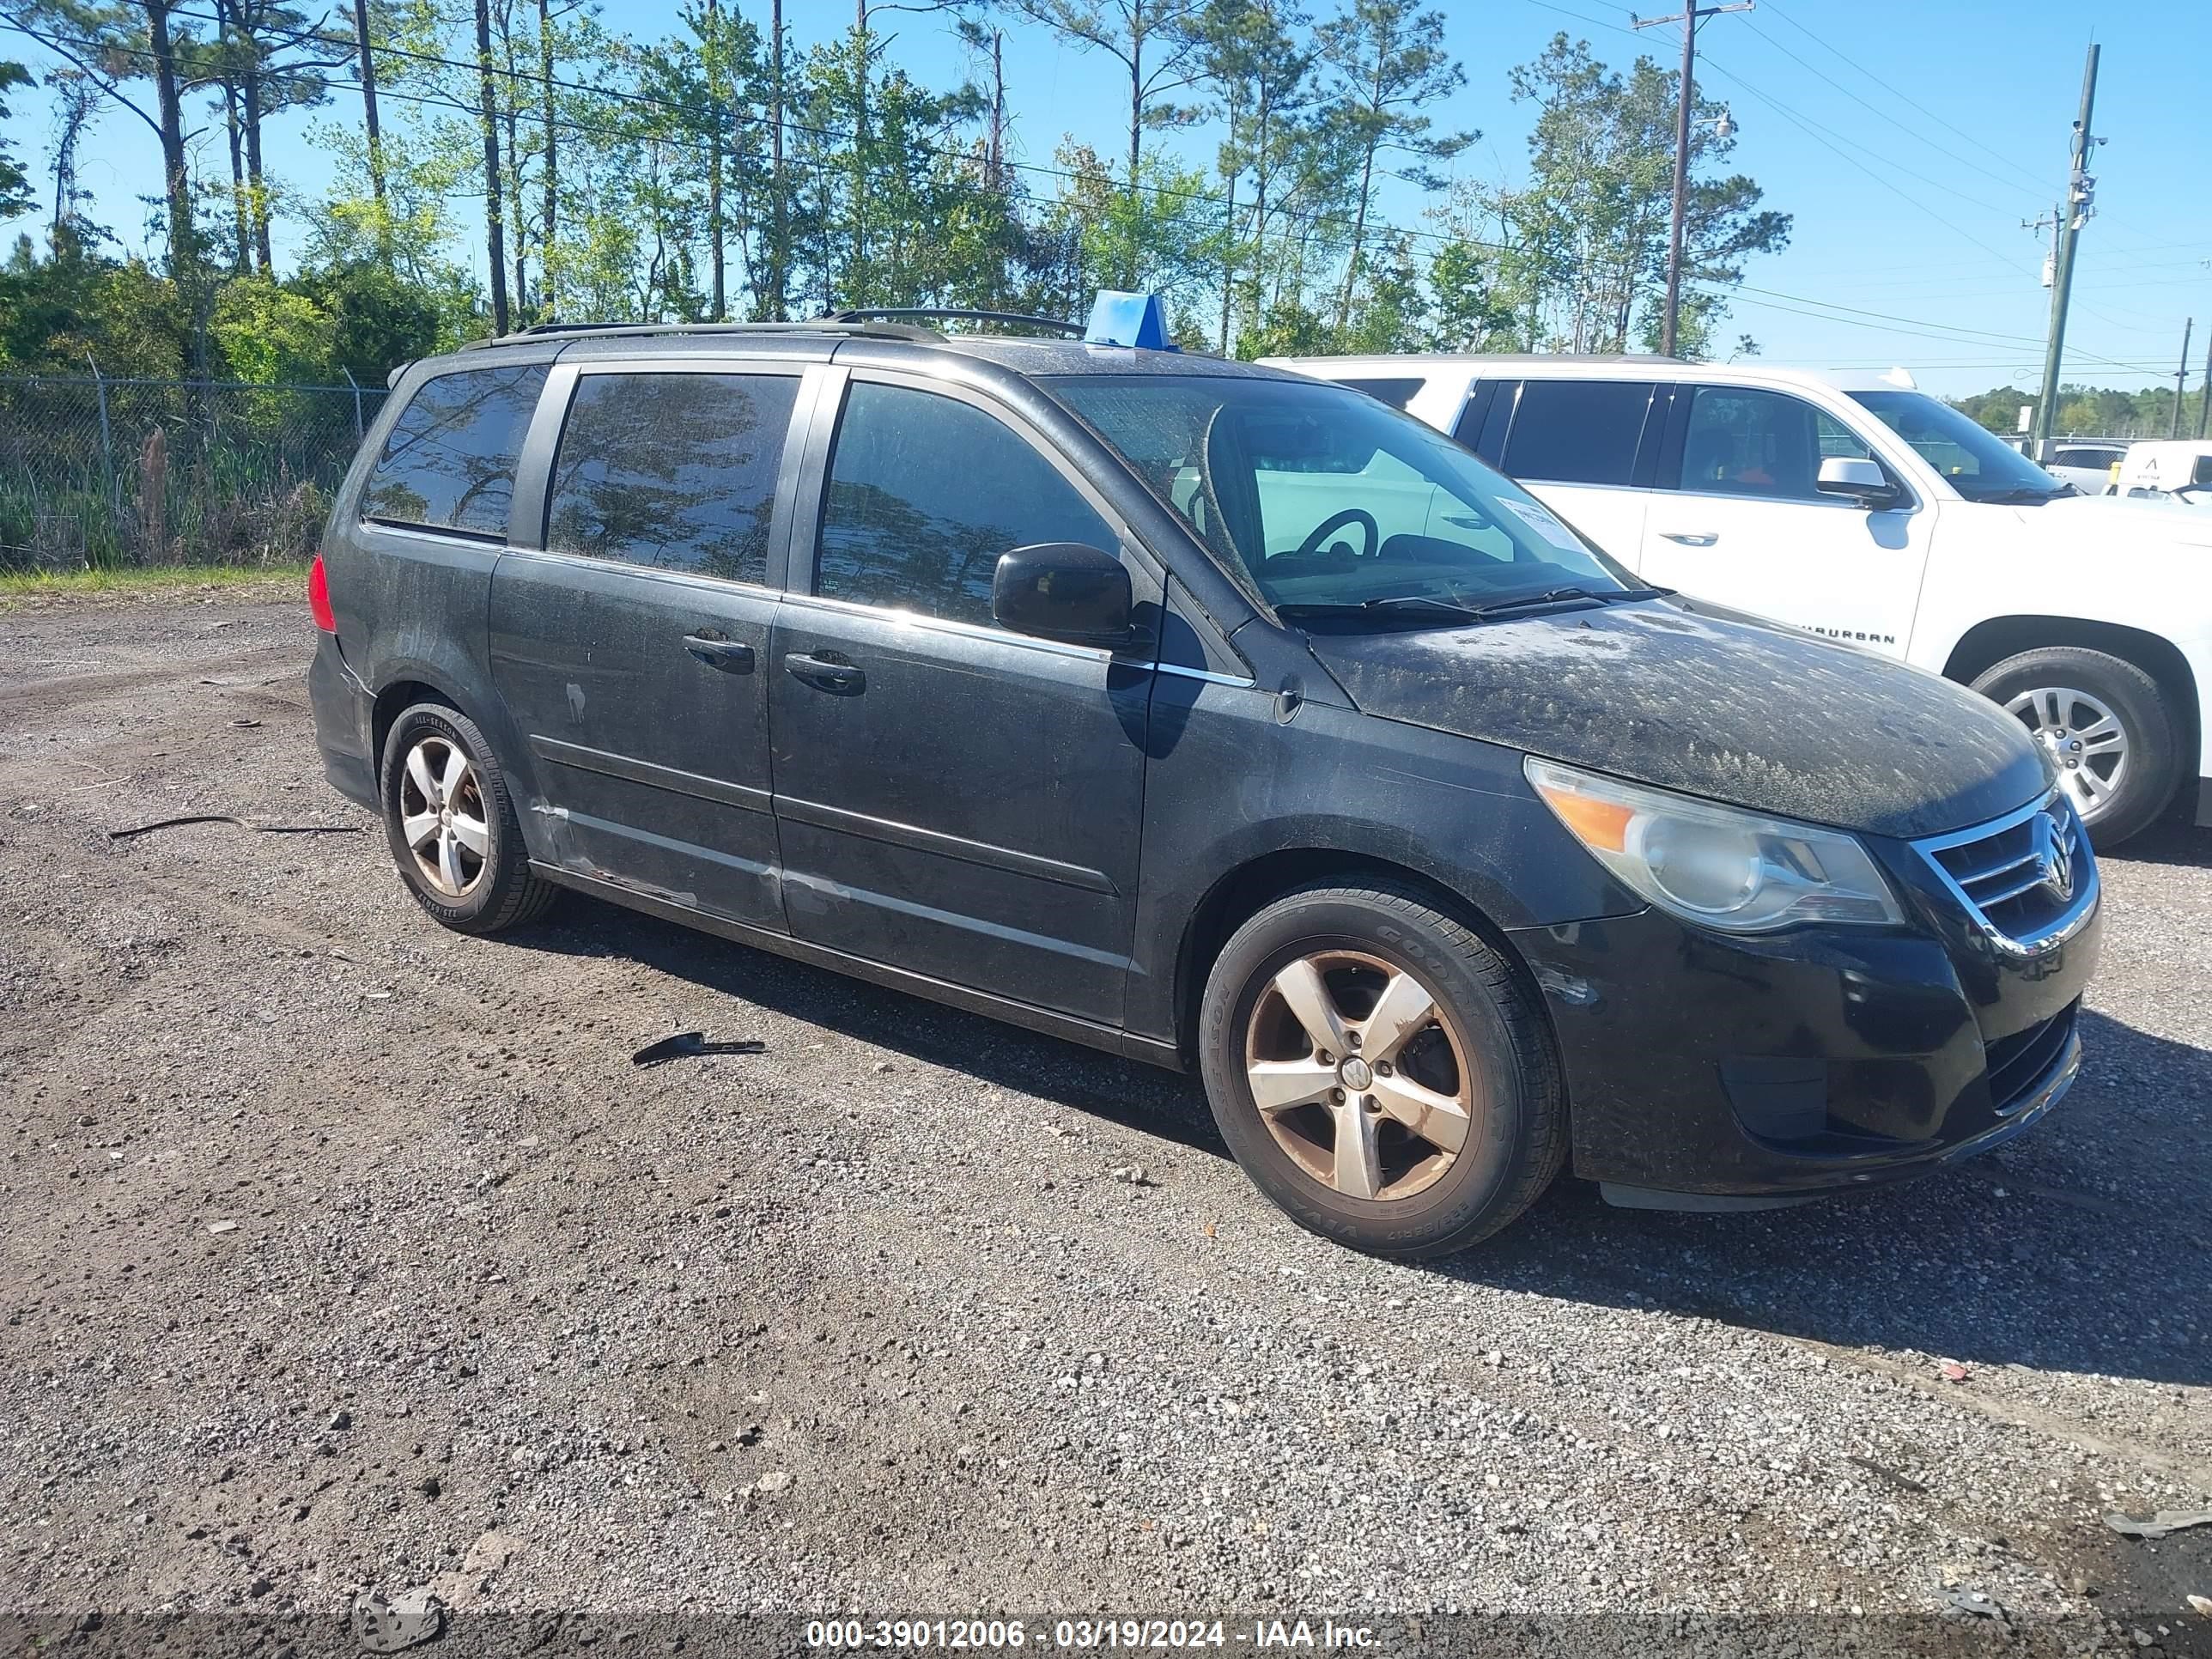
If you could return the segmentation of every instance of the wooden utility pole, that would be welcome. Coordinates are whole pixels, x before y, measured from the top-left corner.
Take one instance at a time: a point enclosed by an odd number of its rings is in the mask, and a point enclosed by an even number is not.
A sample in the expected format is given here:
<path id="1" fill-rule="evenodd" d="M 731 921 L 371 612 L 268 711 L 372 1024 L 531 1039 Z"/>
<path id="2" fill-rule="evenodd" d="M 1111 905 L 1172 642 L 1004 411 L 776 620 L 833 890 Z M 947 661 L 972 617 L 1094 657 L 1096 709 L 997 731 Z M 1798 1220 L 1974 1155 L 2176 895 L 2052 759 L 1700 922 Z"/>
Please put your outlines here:
<path id="1" fill-rule="evenodd" d="M 2031 459 L 2040 459 L 2055 429 L 2066 325 L 2079 234 L 2092 210 L 2094 181 L 2085 170 L 2094 140 L 2091 129 L 2100 50 L 2094 43 L 2087 49 L 2080 108 L 2073 132 L 2065 227 L 2058 236 L 2051 321 L 2042 386 L 2035 417 L 2035 441 Z"/>
<path id="2" fill-rule="evenodd" d="M 2212 416 L 2212 329 L 2209 329 L 2205 367 L 2200 386 L 2200 404 L 2194 436 L 2202 441 L 2207 436 L 2208 416 Z"/>
<path id="3" fill-rule="evenodd" d="M 2185 380 L 2190 362 L 2189 354 L 2193 326 L 2193 317 L 2185 319 L 2184 337 L 2176 377 L 2176 398 L 2169 437 L 2177 440 L 2181 437 L 2183 399 L 2185 394 Z"/>
<path id="4" fill-rule="evenodd" d="M 1699 7 L 1692 0 L 1682 14 L 1644 20 L 1632 14 L 1632 26 L 1638 30 L 1680 21 L 1683 27 L 1683 50 L 1680 75 L 1668 258 L 1660 346 L 1662 355 L 1673 356 L 1676 353 L 1682 287 L 1691 135 L 1694 102 L 1696 32 L 1700 20 L 1713 15 L 1754 9 L 1754 0 L 1735 0 L 1734 3 Z"/>
<path id="5" fill-rule="evenodd" d="M 475 18 L 479 76 L 479 94 L 485 180 L 487 243 L 495 335 L 503 335 L 509 331 L 510 313 L 506 273 L 501 183 L 488 0 L 475 0 Z"/>
<path id="6" fill-rule="evenodd" d="M 766 304 L 768 320 L 785 320 L 788 278 L 788 192 L 785 165 L 785 53 L 782 0 L 772 0 L 770 43 L 772 193 L 772 232 L 768 259 Z"/>
<path id="7" fill-rule="evenodd" d="M 178 56 L 170 27 L 172 7 L 168 0 L 146 0 L 145 9 L 156 86 L 159 135 L 163 155 L 170 274 L 180 284 L 196 273 L 198 255 L 182 112 Z"/>
<path id="8" fill-rule="evenodd" d="M 538 0 L 538 9 L 542 119 L 544 127 L 544 165 L 543 176 L 540 318 L 550 321 L 558 313 L 558 264 L 556 247 L 558 192 L 558 162 L 554 43 L 549 0 Z M 518 201 L 518 215 L 526 212 Z"/>
<path id="9" fill-rule="evenodd" d="M 368 0 L 353 0 L 359 77 L 362 89 L 368 170 L 373 199 L 377 210 L 379 244 L 389 259 L 390 239 L 375 71 L 369 24 Z"/>
<path id="10" fill-rule="evenodd" d="M 1004 30 L 994 27 L 991 30 L 993 82 L 993 94 L 988 155 L 988 186 L 994 194 L 1004 195 L 1006 189 L 1005 179 L 1006 89 L 1002 53 Z"/>

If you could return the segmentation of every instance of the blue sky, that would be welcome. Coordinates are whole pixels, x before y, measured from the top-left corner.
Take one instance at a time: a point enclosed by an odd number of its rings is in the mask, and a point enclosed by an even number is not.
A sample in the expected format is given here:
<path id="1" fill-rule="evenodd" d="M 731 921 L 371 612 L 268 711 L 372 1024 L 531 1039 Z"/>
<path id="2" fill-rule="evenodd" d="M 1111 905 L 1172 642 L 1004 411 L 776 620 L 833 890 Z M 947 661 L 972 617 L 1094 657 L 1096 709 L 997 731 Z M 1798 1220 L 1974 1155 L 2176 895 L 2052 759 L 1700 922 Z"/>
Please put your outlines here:
<path id="1" fill-rule="evenodd" d="M 1790 247 L 1752 262 L 1725 335 L 1752 334 L 1769 360 L 1820 367 L 1909 367 L 1929 388 L 1954 394 L 2039 378 L 2049 296 L 2039 283 L 2042 246 L 2020 222 L 2049 211 L 2062 188 L 2085 50 L 2094 33 L 2103 47 L 2096 124 L 2099 212 L 2081 235 L 2067 379 L 2138 387 L 2173 374 L 2185 316 L 2198 319 L 2190 384 L 2196 385 L 2212 321 L 2212 7 L 2201 0 L 2139 0 L 2129 8 L 2012 0 L 1760 0 L 1755 11 L 1712 18 L 1701 31 L 1701 89 L 1729 102 L 1741 130 L 1735 163 L 1765 186 L 1768 204 L 1796 216 Z M 1521 174 L 1529 114 L 1510 101 L 1506 74 L 1564 29 L 1619 67 L 1644 50 L 1671 64 L 1680 38 L 1672 27 L 1630 33 L 1626 11 L 1603 0 L 1485 0 L 1444 5 L 1448 42 L 1466 65 L 1469 84 L 1439 115 L 1441 125 L 1480 128 L 1485 137 L 1455 164 L 1460 176 L 1512 182 Z M 1110 64 L 1011 20 L 1006 60 L 1018 156 L 1045 164 L 1065 133 L 1115 153 L 1126 120 Z M 151 136 L 127 112 L 110 115 L 82 147 L 82 180 L 97 194 L 97 214 L 132 241 L 159 173 Z M 929 84 L 951 85 L 972 71 L 968 52 L 939 19 L 887 13 L 894 58 Z M 329 176 L 300 118 L 272 149 L 281 179 L 298 191 L 316 191 Z M 14 94 L 9 136 L 38 173 L 50 125 L 45 100 L 32 90 Z M 850 22 L 845 0 L 787 0 L 787 20 L 802 46 Z M 675 29 L 675 0 L 606 4 L 607 20 L 645 37 Z M 1395 185 L 1382 204 L 1392 222 L 1418 227 L 1421 200 Z M 1169 138 L 1194 160 L 1212 155 L 1212 137 L 1202 131 Z M 213 177 L 225 167 L 216 130 L 203 136 L 202 167 Z M 0 56 L 37 56 L 20 37 L 0 36 Z M 745 12 L 765 15 L 765 0 L 740 0 Z M 353 114 L 343 91 L 329 114 Z"/>

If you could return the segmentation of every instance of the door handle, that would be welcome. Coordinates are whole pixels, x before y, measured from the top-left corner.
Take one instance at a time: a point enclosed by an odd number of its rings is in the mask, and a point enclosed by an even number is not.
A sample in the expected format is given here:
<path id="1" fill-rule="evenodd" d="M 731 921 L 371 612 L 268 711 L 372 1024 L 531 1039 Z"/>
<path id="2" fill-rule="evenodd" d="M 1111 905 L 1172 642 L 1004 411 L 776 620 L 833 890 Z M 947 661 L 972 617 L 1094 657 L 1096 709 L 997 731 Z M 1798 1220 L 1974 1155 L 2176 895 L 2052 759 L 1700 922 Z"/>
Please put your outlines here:
<path id="1" fill-rule="evenodd" d="M 829 657 L 794 652 L 784 657 L 785 670 L 795 678 L 818 689 L 842 695 L 854 695 L 864 690 L 866 683 L 863 671 L 854 665 Z"/>
<path id="2" fill-rule="evenodd" d="M 688 653 L 707 665 L 726 672 L 742 673 L 750 672 L 755 665 L 755 651 L 750 644 L 700 635 L 690 635 L 684 637 L 683 644 Z"/>
<path id="3" fill-rule="evenodd" d="M 1683 545 L 1695 547 L 1711 547 L 1717 542 L 1719 537 L 1714 532 L 1659 532 L 1663 538 Z"/>

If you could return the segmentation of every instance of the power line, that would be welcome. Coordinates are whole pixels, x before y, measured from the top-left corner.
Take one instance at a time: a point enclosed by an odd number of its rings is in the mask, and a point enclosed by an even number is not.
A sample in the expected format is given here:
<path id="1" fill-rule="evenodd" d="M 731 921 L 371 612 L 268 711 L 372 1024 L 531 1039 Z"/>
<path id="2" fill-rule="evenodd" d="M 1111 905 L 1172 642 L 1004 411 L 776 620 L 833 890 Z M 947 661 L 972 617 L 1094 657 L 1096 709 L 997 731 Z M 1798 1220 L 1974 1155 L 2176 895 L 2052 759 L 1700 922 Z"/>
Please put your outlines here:
<path id="1" fill-rule="evenodd" d="M 1844 307 L 1804 296 L 1695 278 L 1722 298 L 1766 294 L 1771 300 L 1743 299 L 1744 303 L 1851 326 L 1873 327 L 1886 325 L 1916 337 L 1974 343 L 1974 336 L 1987 344 L 2035 343 L 2023 337 L 1958 327 L 1924 319 Z M 672 111 L 692 116 L 722 116 L 732 112 L 652 94 L 548 76 L 526 70 L 493 64 L 490 73 L 500 77 L 614 100 L 617 103 Z M 474 120 L 481 117 L 477 105 L 452 97 L 386 88 L 383 95 L 418 106 L 447 110 Z M 474 61 L 372 42 L 372 52 L 477 75 L 483 67 Z M 1459 241 L 1492 252 L 1510 252 L 1509 246 L 1475 236 L 1385 226 L 1385 234 L 1443 245 Z M 617 127 L 564 117 L 554 120 L 557 130 L 594 137 L 635 141 L 640 134 Z M 1160 185 L 1140 185 L 1137 187 L 1158 198 L 1227 209 L 1227 198 L 1206 192 L 1180 191 Z M 1037 164 L 1009 161 L 1009 167 L 1066 182 L 1093 182 L 1079 173 Z M 851 135 L 835 128 L 794 121 L 785 117 L 783 128 L 830 141 L 850 140 Z M 1274 210 L 1290 223 L 1321 223 L 1340 216 L 1328 212 L 1285 208 Z M 924 143 L 914 147 L 924 155 L 961 161 L 975 159 L 964 147 Z M 1543 0 L 1528 2 L 1599 27 L 1612 27 Z M 704 155 L 709 147 L 678 137 L 661 140 L 678 149 Z M 746 114 L 736 118 L 757 128 L 775 125 L 774 118 Z M 1778 111 L 1780 106 L 1735 74 L 1722 71 Z M 122 54 L 150 60 L 156 55 L 143 48 L 118 47 Z M 222 21 L 208 15 L 180 11 L 174 15 L 209 23 Z M 2083 354 L 2112 368 L 2134 371 L 2136 366 Z M 1799 311 L 1775 301 L 1789 301 L 1823 309 Z M 20 25 L 0 22 L 0 29 L 28 34 Z M 1851 313 L 1872 320 L 1856 322 L 1834 312 Z M 532 117 L 532 128 L 543 126 L 542 118 Z M 2191 246 L 2197 244 L 2179 241 L 2166 246 Z M 1994 258 L 2005 257 L 1976 242 Z M 339 44 L 341 37 L 331 36 L 330 44 Z"/>
<path id="2" fill-rule="evenodd" d="M 1929 216 L 1966 240 L 2015 270 L 2024 270 L 2014 257 L 2005 254 L 1960 227 L 1954 218 L 1937 210 L 1875 172 L 1824 135 L 1825 130 L 1801 117 L 1737 75 L 1708 58 L 1708 66 L 1733 82 L 1885 189 Z"/>
<path id="3" fill-rule="evenodd" d="M 1765 94 L 1739 74 L 1718 64 L 1708 56 L 1705 60 L 1709 68 L 1722 75 L 1798 127 L 1808 136 L 1891 192 L 1942 224 L 1954 234 L 1980 249 L 1992 259 L 2025 275 L 2026 269 L 2016 257 L 2004 253 L 1959 226 L 1953 218 L 1933 208 L 1896 185 L 1893 180 L 1885 178 L 1839 147 L 1847 145 L 1884 164 L 1960 199 L 1992 212 L 2002 213 L 2005 210 L 1974 198 L 1960 197 L 1953 187 L 1906 167 L 1846 137 L 1833 130 L 1799 114 Z M 1611 29 L 1617 33 L 1632 35 L 1633 32 L 1555 3 L 1551 0 L 1525 0 L 1527 3 L 1575 19 L 1595 27 Z M 2123 324 L 2085 303 L 2079 307 L 2091 316 L 2114 328 L 2130 329 L 2130 325 Z M 1899 97 L 1954 132 L 1960 131 L 1899 92 Z M 1814 73 L 1820 73 L 1773 40 L 1762 31 L 1762 36 Z M 1964 133 L 1960 134 L 1991 155 L 1996 154 Z M 1810 36 L 1811 32 L 1796 24 L 1794 19 L 1785 19 Z M 1863 74 L 1869 73 L 1853 62 L 1850 65 Z M 2172 246 L 2193 246 L 2187 242 Z M 2025 177 L 2026 169 L 2019 169 Z M 1954 161 L 1965 159 L 1954 156 Z M 1775 7 L 1778 15 L 1780 7 Z M 1771 6 L 1773 0 L 1766 0 Z"/>
<path id="4" fill-rule="evenodd" d="M 2032 337 L 1997 333 L 1869 311 L 1773 290 L 1740 285 L 1722 289 L 1727 296 L 1758 308 L 1784 312 L 1846 326 L 1889 330 L 1918 337 L 1954 342 L 1959 344 L 1998 346 L 2015 344 L 2040 352 L 2044 343 Z M 2171 373 L 2081 351 L 2075 355 L 2100 366 L 2144 372 Z M 1776 301 L 1795 301 L 1798 305 L 1779 304 Z M 1803 306 L 1824 307 L 1819 310 L 1801 310 Z M 1753 297 L 1771 295 L 1772 299 Z"/>
<path id="5" fill-rule="evenodd" d="M 1889 78 L 1875 74 L 1801 22 L 1775 0 L 1765 0 L 1768 9 L 1796 30 L 1883 89 L 1963 140 L 2009 167 L 2023 179 L 2034 179 L 2033 173 L 1897 88 Z M 2041 181 L 2033 185 L 2039 191 L 2048 186 Z"/>
<path id="6" fill-rule="evenodd" d="M 1771 46 L 1888 125 L 1905 131 L 1904 125 L 1786 46 L 1759 26 L 1755 18 L 1746 19 L 1748 27 Z M 2018 182 L 2005 179 L 1953 150 L 1935 143 L 1923 135 L 1914 135 L 1923 145 L 2010 191 L 2023 188 Z"/>

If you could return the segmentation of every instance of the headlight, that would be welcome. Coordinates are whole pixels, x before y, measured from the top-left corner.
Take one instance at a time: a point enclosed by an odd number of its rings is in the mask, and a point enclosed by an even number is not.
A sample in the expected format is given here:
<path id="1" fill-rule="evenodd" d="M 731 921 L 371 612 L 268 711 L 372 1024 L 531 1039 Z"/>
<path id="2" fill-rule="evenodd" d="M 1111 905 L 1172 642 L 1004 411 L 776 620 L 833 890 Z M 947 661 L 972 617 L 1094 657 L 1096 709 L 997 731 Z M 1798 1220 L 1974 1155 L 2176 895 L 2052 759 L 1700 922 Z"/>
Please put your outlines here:
<path id="1" fill-rule="evenodd" d="M 1904 919 L 1887 882 L 1858 840 L 1846 834 L 1734 809 L 1531 757 L 1523 763 L 1528 780 L 1566 828 L 1605 867 L 1644 899 L 1682 920 L 1730 933 L 1763 933 L 1805 923 L 1897 924 Z"/>

